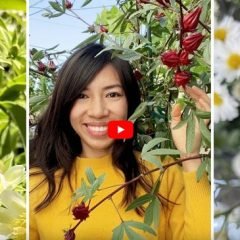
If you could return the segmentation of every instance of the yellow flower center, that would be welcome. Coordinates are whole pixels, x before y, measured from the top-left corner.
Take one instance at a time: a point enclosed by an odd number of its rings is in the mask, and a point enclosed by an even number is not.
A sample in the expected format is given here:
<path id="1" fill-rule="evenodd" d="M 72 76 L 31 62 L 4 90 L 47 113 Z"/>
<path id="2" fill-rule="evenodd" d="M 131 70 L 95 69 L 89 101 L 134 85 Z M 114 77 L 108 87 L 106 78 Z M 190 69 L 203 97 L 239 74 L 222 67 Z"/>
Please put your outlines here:
<path id="1" fill-rule="evenodd" d="M 230 55 L 227 60 L 227 63 L 230 69 L 235 70 L 240 69 L 240 54 L 238 54 L 234 53 Z"/>
<path id="2" fill-rule="evenodd" d="M 214 105 L 217 106 L 221 106 L 223 103 L 223 99 L 222 98 L 218 93 L 214 92 Z"/>
<path id="3" fill-rule="evenodd" d="M 223 28 L 219 28 L 215 30 L 214 35 L 215 39 L 222 41 L 225 41 L 227 34 L 227 30 Z"/>

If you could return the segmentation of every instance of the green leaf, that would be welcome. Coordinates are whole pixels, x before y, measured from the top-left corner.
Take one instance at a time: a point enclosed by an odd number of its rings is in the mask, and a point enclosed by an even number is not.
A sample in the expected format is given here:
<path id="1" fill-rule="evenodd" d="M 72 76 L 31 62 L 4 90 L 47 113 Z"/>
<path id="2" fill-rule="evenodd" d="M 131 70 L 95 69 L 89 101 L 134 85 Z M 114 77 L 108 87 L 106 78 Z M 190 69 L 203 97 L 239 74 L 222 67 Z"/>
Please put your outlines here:
<path id="1" fill-rule="evenodd" d="M 162 166 L 161 162 L 159 158 L 153 155 L 149 152 L 148 152 L 142 155 L 142 157 L 143 160 L 150 162 L 159 168 L 162 168 Z"/>
<path id="2" fill-rule="evenodd" d="M 96 179 L 96 178 L 92 169 L 91 168 L 87 168 L 85 171 L 85 173 L 90 184 L 93 184 Z"/>
<path id="3" fill-rule="evenodd" d="M 148 225 L 144 223 L 140 222 L 132 221 L 125 221 L 125 225 L 126 223 L 127 225 L 132 227 L 135 228 L 142 230 L 156 236 L 156 232 Z"/>
<path id="4" fill-rule="evenodd" d="M 64 11 L 64 10 L 61 5 L 57 2 L 51 1 L 49 1 L 49 3 L 53 9 L 59 12 L 63 13 Z"/>
<path id="5" fill-rule="evenodd" d="M 147 108 L 147 102 L 142 102 L 136 109 L 134 113 L 130 116 L 128 120 L 131 121 L 135 122 L 139 117 L 143 115 Z"/>
<path id="6" fill-rule="evenodd" d="M 155 196 L 148 206 L 145 212 L 144 220 L 145 221 L 143 222 L 150 226 L 152 225 L 152 222 L 156 228 L 159 224 L 160 214 L 160 203 L 157 197 Z"/>
<path id="7" fill-rule="evenodd" d="M 39 51 L 38 51 L 35 53 L 34 54 L 32 58 L 33 61 L 35 61 L 43 59 L 45 56 L 44 52 L 41 50 Z"/>
<path id="8" fill-rule="evenodd" d="M 195 113 L 196 116 L 203 119 L 210 119 L 211 117 L 211 112 L 202 111 L 200 110 L 196 110 Z"/>
<path id="9" fill-rule="evenodd" d="M 162 148 L 160 149 L 153 150 L 147 153 L 150 153 L 148 154 L 157 155 L 179 155 L 180 153 L 179 151 L 175 149 Z"/>
<path id="10" fill-rule="evenodd" d="M 0 1 L 0 9 L 3 10 L 15 10 L 26 11 L 26 1 L 24 0 L 4 0 Z"/>
<path id="11" fill-rule="evenodd" d="M 201 165 L 198 167 L 196 175 L 197 179 L 198 183 L 199 182 L 202 176 L 206 170 L 207 162 L 206 161 L 202 161 Z"/>
<path id="12" fill-rule="evenodd" d="M 92 0 L 85 0 L 85 1 L 82 5 L 81 7 L 84 7 L 89 4 Z"/>
<path id="13" fill-rule="evenodd" d="M 21 106 L 16 104 L 16 103 L 8 101 L 0 101 L 0 107 L 4 109 L 3 110 L 7 111 L 5 112 L 9 114 L 15 123 L 18 127 L 20 131 L 20 133 L 24 147 L 26 144 L 26 113 L 25 108 L 24 108 Z"/>
<path id="14" fill-rule="evenodd" d="M 139 60 L 142 56 L 143 55 L 137 52 L 132 50 L 127 50 L 129 51 L 125 51 L 121 54 L 117 54 L 115 55 L 122 59 L 126 61 L 131 61 L 129 62 Z"/>
<path id="15" fill-rule="evenodd" d="M 211 134 L 205 123 L 203 119 L 199 119 L 199 125 L 200 131 L 204 139 L 208 144 L 210 147 L 211 141 Z"/>
<path id="16" fill-rule="evenodd" d="M 160 174 L 157 180 L 154 184 L 152 189 L 151 192 L 152 196 L 154 193 L 154 195 L 158 194 L 160 185 Z"/>
<path id="17" fill-rule="evenodd" d="M 112 240 L 123 240 L 124 232 L 124 227 L 123 223 L 121 224 L 120 225 L 113 229 L 113 233 Z"/>
<path id="18" fill-rule="evenodd" d="M 0 101 L 8 100 L 9 101 L 13 101 L 18 99 L 20 93 L 25 91 L 26 89 L 26 84 L 23 82 L 14 82 L 7 85 L 7 86 L 0 91 Z"/>
<path id="19" fill-rule="evenodd" d="M 129 240 L 145 240 L 145 238 L 144 238 L 129 227 L 127 226 L 129 225 L 124 224 L 124 229 L 126 233 Z"/>
<path id="20" fill-rule="evenodd" d="M 174 131 L 175 129 L 179 129 L 180 128 L 186 124 L 188 120 L 187 119 L 185 120 L 181 120 L 174 128 L 173 126 Z"/>
<path id="21" fill-rule="evenodd" d="M 195 117 L 194 117 L 192 112 L 191 112 L 187 122 L 186 135 L 186 149 L 189 154 L 192 150 L 195 137 Z"/>
<path id="22" fill-rule="evenodd" d="M 88 38 L 82 42 L 72 49 L 73 50 L 75 50 L 79 48 L 82 48 L 87 45 L 91 43 L 93 43 L 97 41 L 100 37 L 100 36 L 99 34 L 96 34 L 92 35 Z"/>
<path id="23" fill-rule="evenodd" d="M 143 154 L 147 152 L 154 147 L 160 143 L 164 141 L 170 140 L 166 138 L 155 138 L 153 139 L 143 146 L 142 153 Z"/>
<path id="24" fill-rule="evenodd" d="M 152 200 L 153 196 L 150 194 L 146 194 L 137 198 L 127 207 L 126 211 L 128 211 L 136 208 L 139 207 Z"/>

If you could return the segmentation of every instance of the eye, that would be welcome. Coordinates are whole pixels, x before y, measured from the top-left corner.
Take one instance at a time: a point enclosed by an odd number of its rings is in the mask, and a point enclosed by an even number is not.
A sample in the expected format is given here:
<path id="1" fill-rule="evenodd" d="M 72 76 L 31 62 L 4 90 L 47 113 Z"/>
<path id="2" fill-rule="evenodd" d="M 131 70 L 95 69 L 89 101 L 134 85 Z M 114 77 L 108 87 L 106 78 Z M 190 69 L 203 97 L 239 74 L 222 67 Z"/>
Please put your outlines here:
<path id="1" fill-rule="evenodd" d="M 120 93 L 118 92 L 110 92 L 112 93 L 108 93 L 106 96 L 106 97 L 113 98 L 124 96 Z"/>
<path id="2" fill-rule="evenodd" d="M 85 94 L 81 93 L 78 98 L 81 99 L 85 99 L 89 97 Z"/>

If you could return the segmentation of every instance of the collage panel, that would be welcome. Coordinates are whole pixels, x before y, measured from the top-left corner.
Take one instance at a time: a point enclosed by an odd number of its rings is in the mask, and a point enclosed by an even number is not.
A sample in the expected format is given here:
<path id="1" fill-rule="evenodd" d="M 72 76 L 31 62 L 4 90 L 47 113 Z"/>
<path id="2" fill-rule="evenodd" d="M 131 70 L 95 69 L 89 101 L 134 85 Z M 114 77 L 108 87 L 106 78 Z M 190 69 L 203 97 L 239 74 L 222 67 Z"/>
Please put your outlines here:
<path id="1" fill-rule="evenodd" d="M 215 17 L 214 30 L 214 239 L 219 240 L 224 240 L 226 239 L 235 240 L 239 239 L 240 233 L 239 223 L 240 221 L 240 204 L 239 200 L 240 192 L 240 128 L 240 116 L 239 112 L 240 100 L 240 49 L 239 45 L 240 33 L 240 2 L 236 1 L 216 0 L 214 13 Z"/>
<path id="2" fill-rule="evenodd" d="M 11 239 L 26 240 L 26 207 L 26 198 L 28 194 L 26 191 L 26 105 L 26 2 L 19 0 L 13 1 L 1 1 L 0 4 L 0 240 Z"/>
<path id="3" fill-rule="evenodd" d="M 36 240 L 43 239 L 172 239 L 211 240 L 211 132 L 210 128 L 211 110 L 210 102 L 211 88 L 211 1 L 128 0 L 90 1 L 44 1 L 30 0 L 29 9 L 29 88 L 30 184 L 30 239 Z"/>

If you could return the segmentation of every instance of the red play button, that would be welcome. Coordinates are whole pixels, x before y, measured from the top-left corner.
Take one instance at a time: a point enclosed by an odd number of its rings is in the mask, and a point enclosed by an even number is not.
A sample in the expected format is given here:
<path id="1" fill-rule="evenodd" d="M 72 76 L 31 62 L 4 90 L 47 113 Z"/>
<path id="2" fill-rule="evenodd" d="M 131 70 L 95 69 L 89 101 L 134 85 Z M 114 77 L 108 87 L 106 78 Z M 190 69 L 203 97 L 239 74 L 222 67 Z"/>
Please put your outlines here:
<path id="1" fill-rule="evenodd" d="M 133 122 L 125 120 L 116 120 L 114 121 L 110 121 L 108 124 L 108 135 L 110 138 L 117 139 L 128 139 L 133 137 Z"/>

